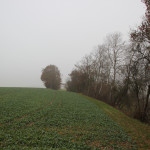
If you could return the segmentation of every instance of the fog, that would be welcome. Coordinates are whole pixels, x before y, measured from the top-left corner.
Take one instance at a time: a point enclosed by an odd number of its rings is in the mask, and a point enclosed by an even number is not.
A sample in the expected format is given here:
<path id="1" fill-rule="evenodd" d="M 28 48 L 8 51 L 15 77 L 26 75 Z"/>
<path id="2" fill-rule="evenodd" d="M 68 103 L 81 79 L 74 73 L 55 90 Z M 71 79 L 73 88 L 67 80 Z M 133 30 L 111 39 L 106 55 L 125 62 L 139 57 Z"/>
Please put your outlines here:
<path id="1" fill-rule="evenodd" d="M 62 75 L 63 82 L 64 82 L 76 63 L 86 54 L 90 53 L 97 45 L 102 43 L 107 34 L 118 31 L 124 35 L 124 39 L 128 39 L 130 28 L 134 28 L 140 23 L 145 11 L 145 7 L 141 0 L 0 0 L 0 87 L 44 87 L 42 82 L 40 79 L 42 67 L 43 68 L 50 64 L 56 65 L 59 69 Z"/>

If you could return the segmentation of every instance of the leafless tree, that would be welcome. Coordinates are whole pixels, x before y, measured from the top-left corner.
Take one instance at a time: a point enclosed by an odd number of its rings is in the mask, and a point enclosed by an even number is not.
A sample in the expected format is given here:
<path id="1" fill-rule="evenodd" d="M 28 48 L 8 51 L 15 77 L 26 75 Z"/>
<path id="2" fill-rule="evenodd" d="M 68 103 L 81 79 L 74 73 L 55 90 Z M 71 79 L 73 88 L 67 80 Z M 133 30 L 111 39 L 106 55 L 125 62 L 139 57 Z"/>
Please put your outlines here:
<path id="1" fill-rule="evenodd" d="M 122 39 L 122 37 L 121 33 L 112 33 L 114 34 L 109 34 L 106 38 L 105 44 L 107 49 L 108 56 L 111 64 L 111 69 L 110 73 L 111 79 L 111 91 L 113 91 L 109 94 L 111 94 L 110 97 L 111 100 L 113 105 L 115 105 L 116 97 L 115 99 L 116 95 L 115 97 L 117 90 L 117 84 L 121 79 L 120 80 L 121 76 L 121 71 L 122 67 L 124 64 L 124 55 L 125 43 Z"/>

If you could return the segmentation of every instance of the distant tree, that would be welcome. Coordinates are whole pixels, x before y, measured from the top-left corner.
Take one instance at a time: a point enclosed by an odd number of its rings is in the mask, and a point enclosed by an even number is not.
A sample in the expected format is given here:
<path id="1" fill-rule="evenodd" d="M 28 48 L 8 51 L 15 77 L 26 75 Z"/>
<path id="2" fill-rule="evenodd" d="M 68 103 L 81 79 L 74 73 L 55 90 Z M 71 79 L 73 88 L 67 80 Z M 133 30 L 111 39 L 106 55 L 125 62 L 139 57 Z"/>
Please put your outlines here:
<path id="1" fill-rule="evenodd" d="M 56 66 L 54 65 L 48 65 L 47 67 L 42 70 L 41 80 L 43 81 L 46 88 L 55 89 L 55 90 L 60 89 L 61 81 L 60 72 Z"/>
<path id="2" fill-rule="evenodd" d="M 68 80 L 66 84 L 66 88 L 68 91 L 77 92 L 84 92 L 86 87 L 87 78 L 88 78 L 87 74 L 82 72 L 82 71 L 78 69 L 78 70 L 76 69 L 72 71 L 70 75 L 69 73 L 70 79 L 71 80 Z"/>

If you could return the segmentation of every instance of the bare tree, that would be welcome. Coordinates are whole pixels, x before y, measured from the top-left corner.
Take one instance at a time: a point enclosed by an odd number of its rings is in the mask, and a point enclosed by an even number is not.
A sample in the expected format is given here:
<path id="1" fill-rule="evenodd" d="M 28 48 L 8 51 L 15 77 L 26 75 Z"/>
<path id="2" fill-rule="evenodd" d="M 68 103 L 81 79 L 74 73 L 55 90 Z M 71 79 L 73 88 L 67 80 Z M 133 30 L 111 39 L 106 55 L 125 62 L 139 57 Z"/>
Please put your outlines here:
<path id="1" fill-rule="evenodd" d="M 147 114 L 148 108 L 149 102 L 148 104 L 150 92 L 150 86 L 149 79 L 150 81 L 149 74 L 149 53 L 147 50 L 147 46 L 145 46 L 145 44 L 148 45 L 148 43 L 144 41 L 145 42 L 140 42 L 135 39 L 133 39 L 131 40 L 132 44 L 132 48 L 130 52 L 130 54 L 132 54 L 133 55 L 131 67 L 131 71 L 132 87 L 135 93 L 136 93 L 138 113 L 137 118 L 138 116 L 140 120 L 145 121 L 147 120 Z"/>
<path id="2" fill-rule="evenodd" d="M 85 90 L 87 95 L 89 95 L 90 91 L 90 89 L 94 81 L 93 73 L 94 75 L 93 68 L 92 55 L 90 54 L 91 55 L 87 55 L 79 62 L 81 63 L 79 63 L 76 65 L 75 65 L 78 70 L 80 70 L 81 73 L 85 75 L 86 75 L 86 81 L 85 83 L 86 87 L 85 85 L 86 89 Z"/>
<path id="3" fill-rule="evenodd" d="M 124 60 L 123 56 L 125 46 L 125 42 L 123 42 L 122 38 L 121 33 L 115 33 L 111 34 L 106 37 L 106 42 L 105 40 L 108 56 L 111 63 L 111 69 L 110 73 L 111 77 L 111 90 L 112 92 L 110 94 L 110 98 L 112 102 L 113 105 L 115 105 L 116 98 L 115 97 L 117 90 L 117 84 L 119 80 L 121 80 L 120 77 L 122 65 L 124 64 Z M 117 79 L 118 81 L 116 81 Z"/>
<path id="4" fill-rule="evenodd" d="M 99 45 L 95 51 L 94 50 L 92 54 L 93 56 L 93 61 L 92 65 L 93 71 L 94 85 L 95 97 L 97 98 L 99 97 L 104 98 L 102 97 L 103 93 L 102 91 L 105 86 L 106 88 L 106 84 L 109 84 L 110 78 L 109 80 L 110 76 L 110 61 L 109 61 L 105 45 Z"/>
<path id="5" fill-rule="evenodd" d="M 147 120 L 148 109 L 149 105 L 150 85 L 149 80 L 150 80 L 149 76 L 150 70 L 148 70 L 149 65 L 150 65 L 149 61 L 150 57 L 149 43 L 145 40 L 138 40 L 143 38 L 141 38 L 142 34 L 131 38 L 131 43 L 127 44 L 123 41 L 120 33 L 115 33 L 107 36 L 104 44 L 100 45 L 91 53 L 87 55 L 75 66 L 76 68 L 72 71 L 70 75 L 70 79 L 67 83 L 68 90 L 77 92 L 81 92 L 92 97 L 102 100 L 114 106 L 116 106 L 123 110 L 125 108 L 130 109 L 127 107 L 131 104 L 133 109 L 135 103 L 136 105 L 135 111 L 140 120 L 145 121 Z"/>

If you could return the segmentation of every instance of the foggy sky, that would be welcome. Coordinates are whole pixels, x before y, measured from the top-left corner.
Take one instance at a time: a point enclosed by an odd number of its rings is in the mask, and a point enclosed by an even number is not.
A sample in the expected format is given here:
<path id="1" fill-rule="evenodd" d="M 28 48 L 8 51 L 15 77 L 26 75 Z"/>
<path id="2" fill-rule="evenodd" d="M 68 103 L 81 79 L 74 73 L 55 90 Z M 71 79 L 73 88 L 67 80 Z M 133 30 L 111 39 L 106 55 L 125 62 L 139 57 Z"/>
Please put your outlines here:
<path id="1" fill-rule="evenodd" d="M 145 12 L 145 7 L 141 0 L 0 0 L 0 87 L 44 87 L 42 82 L 40 79 L 42 67 L 43 68 L 50 64 L 56 65 L 59 69 L 62 75 L 63 81 L 64 82 L 76 63 L 81 60 L 81 58 L 92 51 L 97 45 L 102 43 L 106 35 L 113 32 L 118 31 L 123 34 L 125 39 L 127 39 L 130 28 L 133 28 L 141 23 L 141 19 Z"/>

